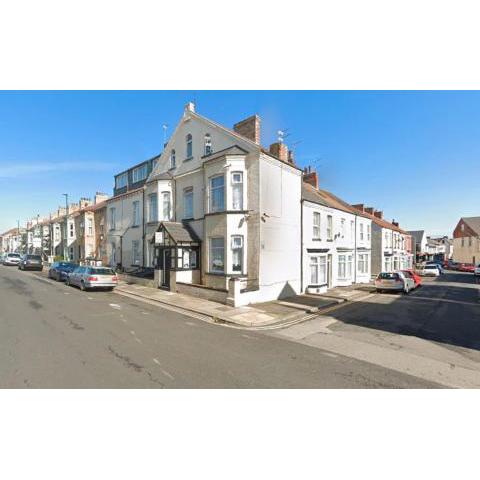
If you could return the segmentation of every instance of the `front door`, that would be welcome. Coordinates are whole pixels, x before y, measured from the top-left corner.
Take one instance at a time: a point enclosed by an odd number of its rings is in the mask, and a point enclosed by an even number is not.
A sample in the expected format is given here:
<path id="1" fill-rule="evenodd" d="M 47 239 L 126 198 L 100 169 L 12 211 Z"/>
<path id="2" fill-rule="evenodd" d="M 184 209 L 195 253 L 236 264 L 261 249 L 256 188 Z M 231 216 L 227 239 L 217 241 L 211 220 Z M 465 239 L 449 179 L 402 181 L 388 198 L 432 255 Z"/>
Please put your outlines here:
<path id="1" fill-rule="evenodd" d="M 170 277 L 171 255 L 171 251 L 168 247 L 163 250 L 163 267 L 162 286 L 166 288 L 170 288 Z"/>

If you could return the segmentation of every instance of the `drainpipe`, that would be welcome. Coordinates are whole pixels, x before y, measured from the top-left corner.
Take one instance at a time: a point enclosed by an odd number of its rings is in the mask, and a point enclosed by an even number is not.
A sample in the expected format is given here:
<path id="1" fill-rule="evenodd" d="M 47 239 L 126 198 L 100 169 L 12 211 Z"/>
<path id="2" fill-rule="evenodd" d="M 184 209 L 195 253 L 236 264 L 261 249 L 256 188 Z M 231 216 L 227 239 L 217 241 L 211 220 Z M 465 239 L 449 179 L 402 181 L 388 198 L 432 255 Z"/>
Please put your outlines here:
<path id="1" fill-rule="evenodd" d="M 145 267 L 145 242 L 146 236 L 145 215 L 145 186 L 142 191 L 142 265 L 144 269 Z"/>
<path id="2" fill-rule="evenodd" d="M 303 263 L 304 251 L 303 230 L 303 200 L 300 200 L 301 220 L 300 227 L 301 225 L 301 254 L 300 271 L 301 275 L 300 277 L 301 285 L 301 289 L 300 293 L 303 293 L 304 286 L 303 283 Z M 302 181 L 303 183 L 303 178 Z"/>
<path id="3" fill-rule="evenodd" d="M 354 244 L 354 283 L 357 283 L 357 264 L 358 266 L 357 259 L 357 223 L 358 217 L 359 216 L 355 215 L 355 226 L 354 233 L 355 237 Z"/>

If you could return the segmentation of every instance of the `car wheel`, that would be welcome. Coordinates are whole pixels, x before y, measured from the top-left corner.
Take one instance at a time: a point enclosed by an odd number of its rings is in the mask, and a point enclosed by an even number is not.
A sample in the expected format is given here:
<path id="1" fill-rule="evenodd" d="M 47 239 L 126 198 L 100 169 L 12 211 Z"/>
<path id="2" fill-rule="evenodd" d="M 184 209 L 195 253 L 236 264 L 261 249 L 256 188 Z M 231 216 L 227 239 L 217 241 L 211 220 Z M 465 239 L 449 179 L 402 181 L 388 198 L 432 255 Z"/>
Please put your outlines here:
<path id="1" fill-rule="evenodd" d="M 405 286 L 404 291 L 405 294 L 408 295 L 410 290 L 408 286 Z"/>
<path id="2" fill-rule="evenodd" d="M 376 289 L 376 292 L 379 293 L 383 293 L 383 290 L 379 289 Z"/>
<path id="3" fill-rule="evenodd" d="M 65 281 L 65 285 L 68 286 L 70 286 L 70 281 L 68 277 L 67 277 Z"/>
<path id="4" fill-rule="evenodd" d="M 82 282 L 81 280 L 80 288 L 82 291 L 86 291 L 87 290 L 85 285 L 83 280 Z"/>

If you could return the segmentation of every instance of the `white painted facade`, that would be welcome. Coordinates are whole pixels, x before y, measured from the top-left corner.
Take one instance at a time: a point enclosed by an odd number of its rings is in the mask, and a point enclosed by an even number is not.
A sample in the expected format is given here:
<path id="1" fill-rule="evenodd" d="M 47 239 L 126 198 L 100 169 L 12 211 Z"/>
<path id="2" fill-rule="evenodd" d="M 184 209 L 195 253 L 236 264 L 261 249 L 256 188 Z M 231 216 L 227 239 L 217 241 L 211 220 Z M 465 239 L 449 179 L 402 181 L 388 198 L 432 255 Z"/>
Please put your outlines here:
<path id="1" fill-rule="evenodd" d="M 366 283 L 370 282 L 371 268 L 371 220 L 347 211 L 304 200 L 302 207 L 303 226 L 302 243 L 303 257 L 302 261 L 303 279 L 303 291 L 310 293 L 325 293 L 328 288 L 351 285 L 355 283 Z"/>

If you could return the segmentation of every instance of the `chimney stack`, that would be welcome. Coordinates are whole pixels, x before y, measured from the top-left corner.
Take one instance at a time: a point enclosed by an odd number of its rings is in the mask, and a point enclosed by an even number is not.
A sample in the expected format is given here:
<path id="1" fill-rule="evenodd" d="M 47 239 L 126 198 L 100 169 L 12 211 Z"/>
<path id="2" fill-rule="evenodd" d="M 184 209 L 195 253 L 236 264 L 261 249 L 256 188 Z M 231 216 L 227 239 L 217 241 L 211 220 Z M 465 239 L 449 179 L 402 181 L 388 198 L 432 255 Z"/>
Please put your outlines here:
<path id="1" fill-rule="evenodd" d="M 293 165 L 295 165 L 294 152 L 291 150 L 289 150 L 288 153 L 288 162 Z"/>
<path id="2" fill-rule="evenodd" d="M 233 130 L 240 135 L 247 138 L 252 141 L 259 145 L 260 145 L 260 117 L 256 114 L 248 118 L 237 123 L 233 126 Z"/>
<path id="3" fill-rule="evenodd" d="M 374 214 L 374 216 L 380 219 L 383 219 L 383 211 L 375 211 Z"/>
<path id="4" fill-rule="evenodd" d="M 94 199 L 94 204 L 96 205 L 108 199 L 109 197 L 110 196 L 105 193 L 99 192 L 96 192 Z"/>
<path id="5" fill-rule="evenodd" d="M 185 115 L 187 112 L 195 112 L 195 104 L 192 102 L 188 102 L 185 107 L 184 111 Z"/>
<path id="6" fill-rule="evenodd" d="M 374 208 L 372 207 L 365 207 L 364 212 L 365 212 L 372 215 L 374 214 Z"/>
<path id="7" fill-rule="evenodd" d="M 307 170 L 307 168 L 305 168 L 303 176 L 303 181 L 311 185 L 315 188 L 318 189 L 318 178 L 317 173 L 314 169 L 313 172 L 309 166 Z"/>
<path id="8" fill-rule="evenodd" d="M 399 223 L 397 222 L 393 219 L 391 223 L 398 228 L 399 227 Z"/>
<path id="9" fill-rule="evenodd" d="M 352 207 L 358 210 L 363 213 L 365 212 L 365 209 L 364 204 L 356 204 L 352 205 Z"/>
<path id="10" fill-rule="evenodd" d="M 288 163 L 288 147 L 283 143 L 277 142 L 270 145 L 270 146 L 269 150 L 271 154 L 279 159 L 284 162 Z"/>

